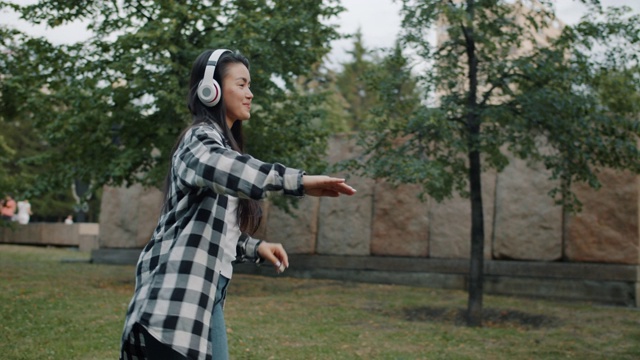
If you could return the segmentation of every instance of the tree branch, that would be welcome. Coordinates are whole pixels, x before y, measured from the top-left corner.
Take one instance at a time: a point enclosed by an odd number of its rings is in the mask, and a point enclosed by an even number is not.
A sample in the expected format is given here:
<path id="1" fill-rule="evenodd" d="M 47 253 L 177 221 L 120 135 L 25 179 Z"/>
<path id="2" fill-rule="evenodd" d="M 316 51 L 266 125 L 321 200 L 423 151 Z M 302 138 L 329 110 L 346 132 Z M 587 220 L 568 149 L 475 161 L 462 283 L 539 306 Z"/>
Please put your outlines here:
<path id="1" fill-rule="evenodd" d="M 144 12 L 143 11 L 144 7 L 140 2 L 139 0 L 138 0 L 134 6 L 134 8 L 136 11 L 138 13 L 144 18 L 148 21 L 153 21 L 154 19 L 149 15 Z"/>

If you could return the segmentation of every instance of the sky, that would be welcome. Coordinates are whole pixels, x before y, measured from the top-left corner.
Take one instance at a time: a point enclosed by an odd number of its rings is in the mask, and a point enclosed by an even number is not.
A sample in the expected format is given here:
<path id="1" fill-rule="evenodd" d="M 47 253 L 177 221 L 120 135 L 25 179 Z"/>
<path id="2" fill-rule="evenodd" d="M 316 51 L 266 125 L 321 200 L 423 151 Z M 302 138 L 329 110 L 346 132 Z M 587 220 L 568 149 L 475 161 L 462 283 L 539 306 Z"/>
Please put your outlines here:
<path id="1" fill-rule="evenodd" d="M 400 28 L 400 20 L 399 11 L 401 7 L 400 1 L 396 0 L 342 0 L 342 5 L 347 9 L 342 15 L 338 22 L 340 26 L 340 32 L 347 33 L 354 33 L 360 28 L 362 32 L 364 44 L 367 48 L 380 47 L 392 47 Z M 576 0 L 556 0 L 556 15 L 566 24 L 575 24 L 585 13 L 586 7 Z M 334 41 L 329 58 L 329 66 L 333 67 L 342 62 L 349 60 L 347 53 L 352 47 L 352 39 Z M 635 13 L 640 13 L 640 0 L 601 0 L 602 6 L 620 6 L 625 5 L 631 7 Z"/>
<path id="2" fill-rule="evenodd" d="M 347 9 L 334 22 L 339 25 L 339 31 L 343 33 L 354 33 L 359 27 L 362 31 L 364 44 L 367 48 L 389 47 L 393 45 L 400 28 L 400 18 L 399 14 L 400 0 L 341 0 L 342 5 Z M 46 36 L 54 43 L 72 43 L 86 39 L 88 34 L 83 24 L 78 23 L 53 29 L 48 28 L 44 26 L 34 27 L 18 20 L 14 13 L 0 13 L 0 23 L 16 26 L 33 35 Z M 585 12 L 585 7 L 576 0 L 556 0 L 556 13 L 563 22 L 570 24 L 577 22 Z M 348 61 L 347 51 L 352 48 L 352 39 L 344 39 L 333 42 L 327 65 L 331 68 L 337 68 L 340 63 Z M 603 6 L 617 6 L 626 5 L 631 7 L 635 13 L 640 13 L 640 0 L 600 0 Z M 36 0 L 15 0 L 12 2 L 23 3 L 34 3 Z"/>

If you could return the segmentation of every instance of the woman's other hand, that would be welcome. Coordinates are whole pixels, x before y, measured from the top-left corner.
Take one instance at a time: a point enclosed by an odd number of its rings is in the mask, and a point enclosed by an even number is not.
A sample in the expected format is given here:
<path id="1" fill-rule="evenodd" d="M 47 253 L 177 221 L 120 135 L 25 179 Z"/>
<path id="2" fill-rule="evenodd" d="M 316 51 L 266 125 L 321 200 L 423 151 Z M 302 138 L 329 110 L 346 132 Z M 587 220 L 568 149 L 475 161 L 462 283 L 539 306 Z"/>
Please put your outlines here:
<path id="1" fill-rule="evenodd" d="M 305 194 L 318 197 L 322 196 L 333 197 L 337 197 L 341 194 L 349 196 L 355 194 L 356 190 L 347 184 L 346 185 L 345 179 L 331 177 L 323 175 L 304 175 L 302 178 Z"/>
<path id="2" fill-rule="evenodd" d="M 277 273 L 282 273 L 285 269 L 289 267 L 288 257 L 286 252 L 284 248 L 281 244 L 277 243 L 270 243 L 263 240 L 258 247 L 257 251 L 260 257 L 272 263 L 276 269 Z"/>

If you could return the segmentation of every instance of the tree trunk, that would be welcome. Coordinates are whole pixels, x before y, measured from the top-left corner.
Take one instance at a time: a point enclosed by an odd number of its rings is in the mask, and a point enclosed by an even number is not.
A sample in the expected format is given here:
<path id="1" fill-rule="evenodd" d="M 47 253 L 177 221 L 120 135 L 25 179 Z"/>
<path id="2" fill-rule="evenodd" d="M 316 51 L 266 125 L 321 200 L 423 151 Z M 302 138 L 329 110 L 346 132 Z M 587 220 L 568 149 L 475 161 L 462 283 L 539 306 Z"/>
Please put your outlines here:
<path id="1" fill-rule="evenodd" d="M 468 73 L 469 91 L 467 101 L 467 124 L 470 192 L 471 212 L 471 246 L 468 293 L 467 326 L 482 326 L 483 271 L 484 227 L 481 187 L 480 133 L 480 116 L 477 101 L 478 80 L 477 75 L 478 61 L 475 51 L 474 31 L 473 26 L 475 0 L 467 0 L 468 23 L 463 29 L 465 36 L 468 65 Z"/>
<path id="2" fill-rule="evenodd" d="M 481 176 L 480 155 L 478 151 L 472 150 L 469 154 L 470 167 L 469 170 L 470 192 L 471 208 L 471 247 L 469 277 L 467 321 L 467 326 L 482 326 L 482 321 L 483 278 L 483 271 L 484 231 L 483 212 L 481 188 Z"/>

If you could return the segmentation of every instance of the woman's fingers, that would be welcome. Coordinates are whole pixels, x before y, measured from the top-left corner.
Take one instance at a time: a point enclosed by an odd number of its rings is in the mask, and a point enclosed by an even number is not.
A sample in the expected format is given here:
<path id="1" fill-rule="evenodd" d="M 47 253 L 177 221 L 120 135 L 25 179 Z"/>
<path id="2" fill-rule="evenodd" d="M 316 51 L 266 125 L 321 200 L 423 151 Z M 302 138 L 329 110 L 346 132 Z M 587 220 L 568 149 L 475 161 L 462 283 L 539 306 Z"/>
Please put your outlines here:
<path id="1" fill-rule="evenodd" d="M 303 185 L 305 189 L 305 193 L 312 196 L 326 196 L 335 197 L 341 194 L 347 195 L 351 195 L 355 194 L 356 190 L 346 183 L 344 178 L 337 178 L 321 175 L 305 175 L 303 178 Z"/>
<path id="2" fill-rule="evenodd" d="M 347 184 L 343 182 L 341 183 L 339 183 L 335 184 L 335 186 L 334 190 L 340 193 L 348 195 L 352 195 L 356 193 L 356 191 L 354 188 Z"/>
<path id="3" fill-rule="evenodd" d="M 258 248 L 258 253 L 261 257 L 267 261 L 272 263 L 276 269 L 277 272 L 280 273 L 284 271 L 289 266 L 288 257 L 286 252 L 281 244 L 275 243 L 271 243 L 263 241 L 260 244 Z"/>

